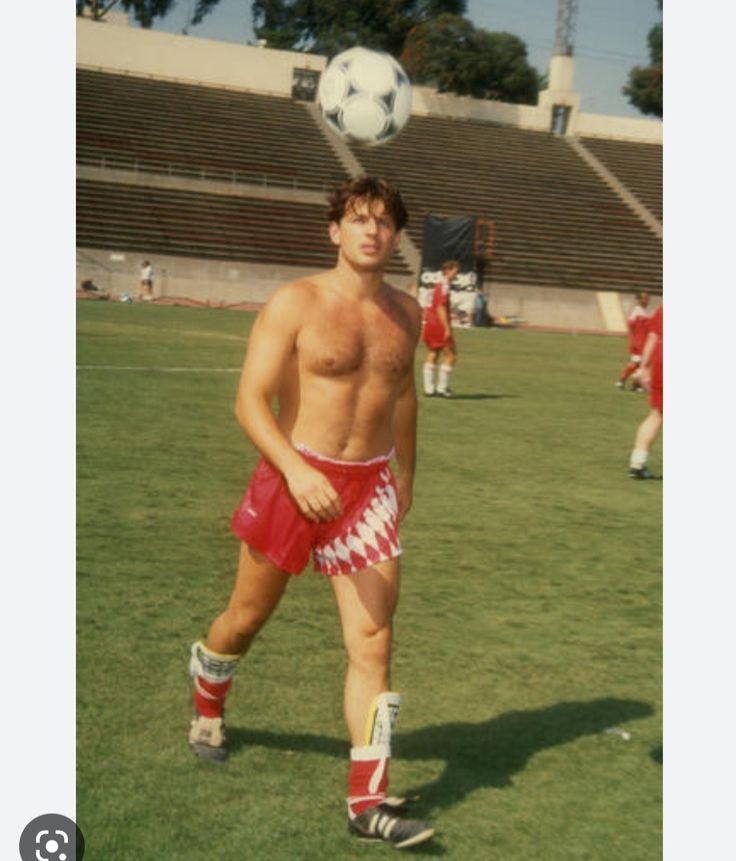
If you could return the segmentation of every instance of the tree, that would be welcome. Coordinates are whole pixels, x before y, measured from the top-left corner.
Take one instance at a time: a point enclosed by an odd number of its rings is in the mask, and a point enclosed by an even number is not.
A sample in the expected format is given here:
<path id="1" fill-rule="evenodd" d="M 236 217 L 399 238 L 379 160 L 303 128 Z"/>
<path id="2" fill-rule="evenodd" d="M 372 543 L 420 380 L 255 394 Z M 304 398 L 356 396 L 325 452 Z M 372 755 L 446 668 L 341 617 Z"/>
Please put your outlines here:
<path id="1" fill-rule="evenodd" d="M 445 14 L 417 25 L 408 34 L 400 60 L 409 74 L 415 82 L 432 86 L 441 92 L 450 92 L 482 99 L 500 100 L 513 103 L 535 104 L 542 81 L 538 72 L 528 63 L 526 46 L 519 38 L 509 33 L 493 32 L 475 28 L 471 22 L 461 16 Z"/>
<path id="2" fill-rule="evenodd" d="M 356 45 L 387 51 L 396 57 L 400 55 L 407 35 L 412 28 L 423 21 L 444 13 L 462 14 L 465 10 L 467 0 L 342 0 L 252 0 L 253 30 L 259 39 L 265 39 L 269 47 L 309 51 L 331 57 L 343 50 Z"/>
<path id="3" fill-rule="evenodd" d="M 663 114 L 663 27 L 661 22 L 649 30 L 647 38 L 650 57 L 650 65 L 646 67 L 637 66 L 631 69 L 627 85 L 622 88 L 623 93 L 628 97 L 630 103 L 636 107 L 644 114 L 656 116 L 661 118 Z M 658 5 L 661 13 L 663 5 L 662 0 L 658 0 Z"/>
<path id="4" fill-rule="evenodd" d="M 86 8 L 93 20 L 102 20 L 108 12 L 116 6 L 120 6 L 126 13 L 133 9 L 134 18 L 143 28 L 150 28 L 156 18 L 162 18 L 172 9 L 177 0 L 76 0 L 76 11 L 77 17 L 83 15 Z M 197 25 L 218 4 L 220 0 L 197 0 L 189 25 Z"/>

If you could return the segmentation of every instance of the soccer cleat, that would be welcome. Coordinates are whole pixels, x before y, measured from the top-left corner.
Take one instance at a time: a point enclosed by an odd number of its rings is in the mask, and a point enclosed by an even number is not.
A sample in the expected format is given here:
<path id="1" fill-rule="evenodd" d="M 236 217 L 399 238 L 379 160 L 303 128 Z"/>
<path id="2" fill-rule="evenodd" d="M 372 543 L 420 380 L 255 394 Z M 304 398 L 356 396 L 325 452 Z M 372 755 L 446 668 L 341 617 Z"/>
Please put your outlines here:
<path id="1" fill-rule="evenodd" d="M 449 389 L 439 392 L 437 392 L 438 396 L 446 398 L 450 398 L 454 397 L 453 392 Z"/>
<path id="2" fill-rule="evenodd" d="M 425 397 L 434 397 L 437 393 L 434 391 L 425 391 L 424 394 Z"/>
<path id="3" fill-rule="evenodd" d="M 226 740 L 224 723 L 222 717 L 208 718 L 195 712 L 191 724 L 189 735 L 189 743 L 193 753 L 200 758 L 213 762 L 224 762 L 227 758 L 229 753 Z"/>
<path id="4" fill-rule="evenodd" d="M 620 380 L 615 383 L 617 389 L 623 390 L 625 386 L 624 382 Z"/>
<path id="5" fill-rule="evenodd" d="M 631 467 L 629 469 L 629 477 L 635 479 L 641 480 L 648 479 L 654 479 L 656 476 L 648 470 L 649 469 L 645 466 L 639 468 Z"/>
<path id="6" fill-rule="evenodd" d="M 422 843 L 430 839 L 435 833 L 434 828 L 420 821 L 411 819 L 403 819 L 393 815 L 379 805 L 367 809 L 353 818 L 348 820 L 348 829 L 349 833 L 359 839 L 372 840 L 383 840 L 398 848 L 405 848 Z"/>

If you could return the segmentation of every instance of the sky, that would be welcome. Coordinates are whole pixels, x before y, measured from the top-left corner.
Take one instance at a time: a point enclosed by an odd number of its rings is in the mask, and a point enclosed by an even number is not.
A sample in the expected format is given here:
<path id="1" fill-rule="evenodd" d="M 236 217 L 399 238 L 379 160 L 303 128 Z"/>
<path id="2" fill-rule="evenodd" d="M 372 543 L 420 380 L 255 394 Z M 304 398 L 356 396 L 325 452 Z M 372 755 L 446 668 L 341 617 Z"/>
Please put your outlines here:
<path id="1" fill-rule="evenodd" d="M 643 117 L 620 92 L 634 65 L 647 65 L 649 61 L 647 35 L 652 26 L 661 20 L 656 0 L 579 0 L 575 32 L 575 70 L 574 85 L 581 97 L 581 110 L 585 112 L 631 117 Z M 466 16 L 476 27 L 492 31 L 504 31 L 519 36 L 527 45 L 530 64 L 542 72 L 547 72 L 553 48 L 558 4 L 557 0 L 468 0 Z M 198 26 L 188 28 L 191 36 L 244 43 L 254 40 L 249 0 L 221 0 L 218 5 Z M 153 29 L 174 33 L 182 33 L 195 7 L 195 0 L 179 0 L 167 17 L 156 22 Z"/>

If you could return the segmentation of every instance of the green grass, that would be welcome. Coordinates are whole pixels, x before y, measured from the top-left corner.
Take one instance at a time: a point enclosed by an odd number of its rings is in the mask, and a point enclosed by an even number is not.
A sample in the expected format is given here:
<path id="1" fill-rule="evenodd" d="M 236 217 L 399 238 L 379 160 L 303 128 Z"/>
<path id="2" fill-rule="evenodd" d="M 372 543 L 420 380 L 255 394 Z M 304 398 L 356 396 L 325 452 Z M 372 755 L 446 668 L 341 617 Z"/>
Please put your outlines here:
<path id="1" fill-rule="evenodd" d="M 661 482 L 632 482 L 625 473 L 634 431 L 647 409 L 643 396 L 619 392 L 612 386 L 626 358 L 622 339 L 493 330 L 460 331 L 454 402 L 427 398 L 420 402 L 419 464 L 414 507 L 403 528 L 403 584 L 396 624 L 394 684 L 405 700 L 395 740 L 391 790 L 421 794 L 417 814 L 435 821 L 440 837 L 414 854 L 441 855 L 460 861 L 648 861 L 661 857 Z M 233 418 L 234 389 L 253 315 L 224 311 L 81 302 L 78 306 L 78 822 L 85 835 L 89 861 L 282 861 L 391 857 L 392 848 L 352 843 L 345 832 L 344 795 L 348 746 L 341 714 L 343 651 L 332 597 L 325 579 L 309 571 L 291 584 L 282 604 L 239 669 L 227 709 L 232 758 L 221 768 L 195 761 L 185 743 L 190 713 L 189 644 L 202 635 L 229 595 L 238 549 L 228 524 L 257 456 Z M 659 474 L 662 461 L 657 443 L 650 466 Z M 630 732 L 630 741 L 604 730 L 613 726 Z"/>

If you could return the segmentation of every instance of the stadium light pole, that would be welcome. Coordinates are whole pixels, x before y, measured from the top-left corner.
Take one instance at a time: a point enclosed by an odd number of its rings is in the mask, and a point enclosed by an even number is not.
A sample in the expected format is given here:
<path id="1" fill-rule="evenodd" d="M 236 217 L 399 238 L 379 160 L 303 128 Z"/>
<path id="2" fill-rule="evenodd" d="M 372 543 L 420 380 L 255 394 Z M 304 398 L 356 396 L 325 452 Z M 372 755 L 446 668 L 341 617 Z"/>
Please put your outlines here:
<path id="1" fill-rule="evenodd" d="M 539 106 L 550 108 L 550 130 L 555 134 L 565 135 L 571 130 L 573 114 L 580 108 L 580 95 L 573 90 L 574 54 L 574 39 L 578 0 L 558 0 L 558 6 L 554 47 L 550 64 L 548 89 L 539 94 Z"/>

